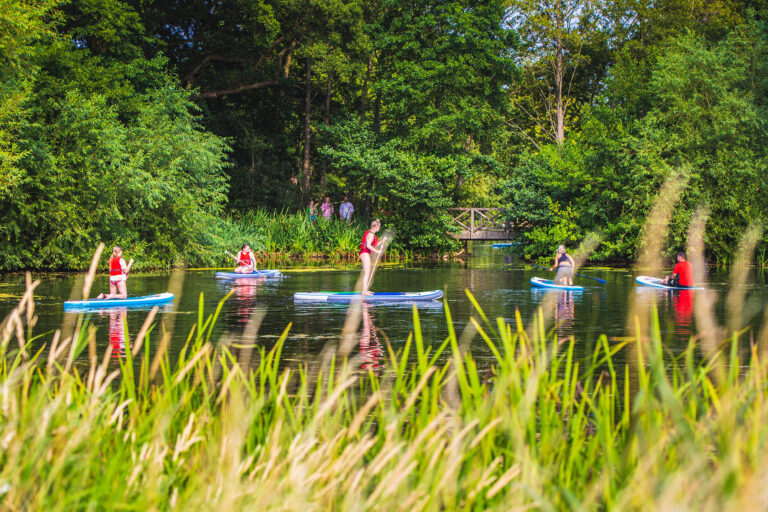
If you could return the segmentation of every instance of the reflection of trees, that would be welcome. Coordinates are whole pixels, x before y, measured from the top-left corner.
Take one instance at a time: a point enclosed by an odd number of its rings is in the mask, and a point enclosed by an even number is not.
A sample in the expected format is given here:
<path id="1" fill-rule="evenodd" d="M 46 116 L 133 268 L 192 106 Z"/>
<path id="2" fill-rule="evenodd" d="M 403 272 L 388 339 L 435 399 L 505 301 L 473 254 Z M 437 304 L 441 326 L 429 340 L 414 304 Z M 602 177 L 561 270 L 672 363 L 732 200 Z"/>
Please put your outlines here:
<path id="1" fill-rule="evenodd" d="M 362 328 L 359 343 L 362 363 L 361 367 L 364 369 L 371 369 L 375 371 L 382 367 L 381 362 L 383 354 L 383 349 L 379 340 L 376 326 L 373 324 L 370 306 L 364 303 L 362 305 Z"/>

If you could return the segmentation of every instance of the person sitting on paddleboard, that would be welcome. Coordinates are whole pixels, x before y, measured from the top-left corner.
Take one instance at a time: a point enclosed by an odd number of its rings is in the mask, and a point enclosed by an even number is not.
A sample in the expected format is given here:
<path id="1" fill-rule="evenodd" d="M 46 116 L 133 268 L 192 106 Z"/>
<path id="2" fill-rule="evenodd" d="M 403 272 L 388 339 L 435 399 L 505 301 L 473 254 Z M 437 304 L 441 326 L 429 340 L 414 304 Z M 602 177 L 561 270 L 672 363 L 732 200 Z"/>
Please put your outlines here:
<path id="1" fill-rule="evenodd" d="M 692 264 L 686 260 L 686 256 L 684 252 L 679 252 L 676 257 L 677 262 L 673 270 L 673 273 L 664 279 L 664 284 L 671 286 L 683 288 L 694 287 L 693 271 Z"/>
<path id="2" fill-rule="evenodd" d="M 127 299 L 127 286 L 126 284 L 127 276 L 130 271 L 130 265 L 126 263 L 122 256 L 122 248 L 114 245 L 112 254 L 109 259 L 109 280 L 110 294 L 99 294 L 96 299 Z"/>
<path id="3" fill-rule="evenodd" d="M 572 279 L 575 266 L 573 258 L 568 254 L 564 245 L 560 245 L 557 250 L 554 266 L 550 268 L 550 271 L 557 269 L 557 273 L 555 279 L 556 284 L 571 286 L 573 285 Z"/>
<path id="4" fill-rule="evenodd" d="M 376 233 L 380 230 L 381 222 L 376 218 L 371 224 L 370 229 L 365 231 L 361 242 L 359 256 L 362 266 L 363 273 L 362 280 L 362 295 L 369 295 L 370 293 L 368 289 L 370 284 L 371 276 L 371 253 L 381 254 L 381 250 L 377 250 L 376 247 L 379 243 Z"/>
<path id="5" fill-rule="evenodd" d="M 237 255 L 237 259 L 240 264 L 234 271 L 236 273 L 251 273 L 255 272 L 256 268 L 256 264 L 255 259 L 248 244 L 244 243 L 242 246 L 240 251 Z"/>

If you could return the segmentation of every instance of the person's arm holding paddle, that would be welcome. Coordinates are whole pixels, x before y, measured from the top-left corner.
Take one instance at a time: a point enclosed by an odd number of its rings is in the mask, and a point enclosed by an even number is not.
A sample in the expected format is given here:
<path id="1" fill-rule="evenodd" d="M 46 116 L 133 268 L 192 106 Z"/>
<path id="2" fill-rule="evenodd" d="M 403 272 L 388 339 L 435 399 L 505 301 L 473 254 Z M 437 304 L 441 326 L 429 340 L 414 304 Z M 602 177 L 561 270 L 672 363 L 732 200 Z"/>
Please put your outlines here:
<path id="1" fill-rule="evenodd" d="M 240 251 L 236 257 L 227 251 L 224 252 L 234 259 L 239 265 L 233 272 L 242 274 L 249 273 L 255 273 L 261 275 L 262 273 L 257 270 L 255 259 L 247 243 L 244 243 Z"/>

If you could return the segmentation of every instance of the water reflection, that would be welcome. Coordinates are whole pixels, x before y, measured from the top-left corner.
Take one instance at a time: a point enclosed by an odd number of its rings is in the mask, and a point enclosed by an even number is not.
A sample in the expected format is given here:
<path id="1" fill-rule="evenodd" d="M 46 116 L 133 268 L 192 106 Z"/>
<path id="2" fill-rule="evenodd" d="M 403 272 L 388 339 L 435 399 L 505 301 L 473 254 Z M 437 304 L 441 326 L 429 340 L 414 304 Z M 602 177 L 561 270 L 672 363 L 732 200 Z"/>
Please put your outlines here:
<path id="1" fill-rule="evenodd" d="M 555 314 L 556 330 L 559 337 L 571 337 L 574 333 L 575 305 L 575 293 L 571 291 L 557 293 L 557 300 L 555 310 Z"/>
<path id="2" fill-rule="evenodd" d="M 675 340 L 680 341 L 686 341 L 695 334 L 695 329 L 693 317 L 694 309 L 694 297 L 695 291 L 683 289 L 677 290 L 670 290 L 639 286 L 636 290 L 637 303 L 641 307 L 641 311 L 651 312 L 655 304 L 660 319 L 671 317 L 674 321 L 673 329 Z"/>
<path id="3" fill-rule="evenodd" d="M 101 312 L 100 316 L 105 314 L 109 316 L 109 340 L 111 347 L 111 358 L 121 358 L 125 357 L 125 352 L 128 341 L 126 324 L 127 320 L 127 308 L 111 308 L 105 312 Z"/>
<path id="4" fill-rule="evenodd" d="M 531 287 L 530 291 L 535 313 L 540 307 L 548 324 L 551 318 L 554 322 L 554 326 L 558 339 L 565 338 L 575 335 L 575 307 L 577 301 L 581 302 L 584 294 L 580 291 L 556 290 L 549 290 L 535 287 Z"/>
<path id="5" fill-rule="evenodd" d="M 231 310 L 231 316 L 238 324 L 247 324 L 250 320 L 257 304 L 256 300 L 260 286 L 266 281 L 266 278 L 241 278 L 230 281 L 232 292 L 230 300 L 234 306 Z"/>
<path id="6" fill-rule="evenodd" d="M 693 321 L 694 301 L 694 290 L 680 290 L 668 292 L 672 295 L 674 308 L 674 313 L 676 321 L 676 337 L 679 339 L 685 339 L 690 338 L 694 331 Z"/>
<path id="7" fill-rule="evenodd" d="M 384 352 L 378 336 L 378 331 L 373 322 L 371 307 L 367 304 L 362 304 L 362 327 L 359 344 L 362 362 L 361 367 L 365 370 L 371 369 L 375 372 L 384 367 L 381 362 Z"/>

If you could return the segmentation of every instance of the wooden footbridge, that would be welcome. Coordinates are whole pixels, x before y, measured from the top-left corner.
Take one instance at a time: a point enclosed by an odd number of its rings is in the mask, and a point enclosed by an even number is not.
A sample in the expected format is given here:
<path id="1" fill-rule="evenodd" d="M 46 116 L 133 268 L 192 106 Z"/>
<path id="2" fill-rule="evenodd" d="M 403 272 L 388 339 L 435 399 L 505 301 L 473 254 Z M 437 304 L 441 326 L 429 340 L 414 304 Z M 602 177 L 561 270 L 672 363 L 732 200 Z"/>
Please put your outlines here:
<path id="1" fill-rule="evenodd" d="M 452 215 L 452 224 L 459 227 L 462 231 L 451 234 L 459 240 L 511 240 L 515 232 L 520 229 L 530 228 L 530 224 L 525 221 L 507 219 L 505 214 L 507 210 L 503 208 L 453 208 L 449 210 Z"/>

